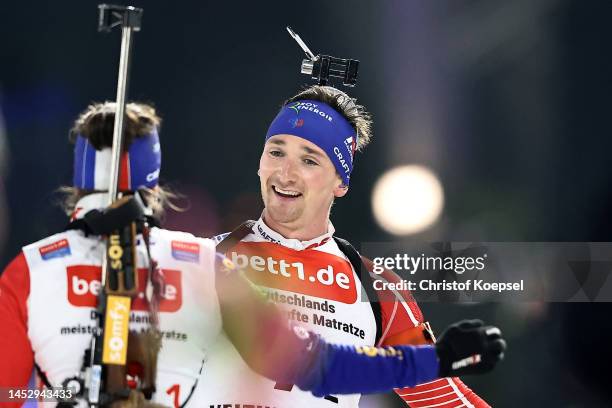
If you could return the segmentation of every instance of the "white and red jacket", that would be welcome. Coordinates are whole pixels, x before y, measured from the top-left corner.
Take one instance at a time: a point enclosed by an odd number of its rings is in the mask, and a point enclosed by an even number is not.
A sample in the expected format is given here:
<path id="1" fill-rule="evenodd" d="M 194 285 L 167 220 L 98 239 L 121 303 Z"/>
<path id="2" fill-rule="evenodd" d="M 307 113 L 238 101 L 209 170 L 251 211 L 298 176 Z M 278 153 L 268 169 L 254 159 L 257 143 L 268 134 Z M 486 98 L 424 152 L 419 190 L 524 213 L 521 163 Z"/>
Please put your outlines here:
<path id="1" fill-rule="evenodd" d="M 25 388 L 35 363 L 53 386 L 60 386 L 65 379 L 75 376 L 81 370 L 85 350 L 89 345 L 96 322 L 92 313 L 97 302 L 97 294 L 100 289 L 101 263 L 105 243 L 98 237 L 86 236 L 79 230 L 69 230 L 49 237 L 25 247 L 4 271 L 0 278 L 0 386 Z M 178 407 L 185 402 L 197 382 L 211 343 L 221 330 L 221 320 L 215 288 L 215 250 L 213 241 L 195 237 L 191 234 L 152 228 L 150 251 L 164 274 L 165 290 L 159 305 L 159 323 L 162 334 L 162 348 L 159 355 L 155 401 L 171 407 Z M 137 246 L 138 266 L 141 270 L 140 295 L 133 301 L 130 319 L 130 331 L 147 327 L 149 316 L 145 292 L 148 261 L 145 247 L 140 238 Z M 94 208 L 104 208 L 106 200 L 104 193 L 85 196 L 77 205 L 77 218 Z M 201 406 L 191 398 L 188 406 Z"/>
<path id="2" fill-rule="evenodd" d="M 360 345 L 374 345 L 377 331 L 375 315 L 354 269 L 333 239 L 334 229 L 330 222 L 327 234 L 308 241 L 285 238 L 267 226 L 260 217 L 253 227 L 251 232 L 225 254 L 238 267 L 246 267 L 248 279 L 260 288 L 263 294 L 286 312 L 288 318 L 321 335 L 327 342 Z M 197 396 L 205 408 L 240 407 L 310 408 L 325 407 L 353 408 L 358 406 L 360 395 L 342 395 L 317 398 L 290 385 L 276 384 L 252 372 L 226 338 L 220 342 L 211 354 L 197 390 Z M 429 341 L 424 334 L 424 320 L 420 309 L 409 292 L 378 291 L 381 307 L 382 333 L 378 345 L 424 344 Z M 489 406 L 457 378 L 445 378 L 415 387 L 395 390 L 409 406 L 422 408 L 481 407 Z M 389 270 L 379 275 L 372 275 L 373 279 L 395 281 L 400 278 Z"/>

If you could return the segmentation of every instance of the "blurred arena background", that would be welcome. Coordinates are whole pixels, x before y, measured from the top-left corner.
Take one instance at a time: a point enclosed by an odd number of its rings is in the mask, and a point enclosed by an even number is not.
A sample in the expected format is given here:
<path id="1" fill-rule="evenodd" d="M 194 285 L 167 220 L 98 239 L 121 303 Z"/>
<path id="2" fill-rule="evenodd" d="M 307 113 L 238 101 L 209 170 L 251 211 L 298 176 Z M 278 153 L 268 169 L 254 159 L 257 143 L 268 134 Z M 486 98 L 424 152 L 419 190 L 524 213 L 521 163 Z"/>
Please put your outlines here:
<path id="1" fill-rule="evenodd" d="M 294 2 L 132 2 L 145 9 L 142 32 L 136 34 L 128 99 L 153 102 L 164 119 L 161 135 L 163 150 L 162 181 L 188 197 L 186 213 L 168 215 L 165 226 L 204 235 L 226 231 L 245 219 L 258 217 L 261 209 L 256 171 L 267 125 L 283 101 L 309 80 L 298 72 L 303 53 L 284 30 L 290 24 L 315 52 L 361 60 L 358 87 L 347 91 L 370 109 L 375 119 L 374 143 L 357 158 L 350 193 L 335 204 L 331 216 L 339 235 L 356 242 L 416 240 L 495 241 L 611 241 L 612 223 L 610 88 L 612 56 L 609 52 L 611 1 L 530 0 L 392 1 L 310 1 Z M 71 182 L 72 153 L 66 139 L 71 122 L 90 102 L 115 99 L 119 36 L 96 33 L 97 1 L 71 3 L 3 1 L 0 5 L 0 113 L 0 167 L 4 197 L 0 196 L 0 259 L 3 267 L 25 244 L 62 229 L 66 221 L 56 202 L 55 188 Z M 612 407 L 612 388 L 608 385 L 611 362 L 610 304 L 531 304 L 421 305 L 436 330 L 463 317 L 478 317 L 502 327 L 510 343 L 507 358 L 494 373 L 465 381 L 495 407 Z M 426 194 L 429 184 L 388 188 L 382 198 L 403 202 L 422 223 L 395 236 L 377 222 L 372 211 L 374 185 L 387 170 L 399 165 L 419 165 L 438 181 L 432 194 Z M 394 396 L 370 396 L 362 399 L 362 407 L 402 407 Z"/>

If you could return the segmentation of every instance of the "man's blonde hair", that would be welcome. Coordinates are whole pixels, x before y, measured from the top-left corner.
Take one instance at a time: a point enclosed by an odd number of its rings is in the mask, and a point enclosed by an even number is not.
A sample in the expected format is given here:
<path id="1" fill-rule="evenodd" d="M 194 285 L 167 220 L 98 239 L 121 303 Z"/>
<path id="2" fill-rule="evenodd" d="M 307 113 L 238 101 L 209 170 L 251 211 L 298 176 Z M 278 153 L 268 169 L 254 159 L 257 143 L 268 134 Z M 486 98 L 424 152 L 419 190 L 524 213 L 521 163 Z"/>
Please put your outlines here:
<path id="1" fill-rule="evenodd" d="M 363 106 L 356 103 L 356 99 L 354 99 L 342 91 L 330 86 L 325 86 L 315 85 L 304 89 L 284 102 L 283 107 L 289 103 L 305 99 L 319 101 L 329 105 L 346 119 L 357 132 L 357 150 L 362 151 L 370 141 L 372 137 L 372 119 L 371 115 Z"/>

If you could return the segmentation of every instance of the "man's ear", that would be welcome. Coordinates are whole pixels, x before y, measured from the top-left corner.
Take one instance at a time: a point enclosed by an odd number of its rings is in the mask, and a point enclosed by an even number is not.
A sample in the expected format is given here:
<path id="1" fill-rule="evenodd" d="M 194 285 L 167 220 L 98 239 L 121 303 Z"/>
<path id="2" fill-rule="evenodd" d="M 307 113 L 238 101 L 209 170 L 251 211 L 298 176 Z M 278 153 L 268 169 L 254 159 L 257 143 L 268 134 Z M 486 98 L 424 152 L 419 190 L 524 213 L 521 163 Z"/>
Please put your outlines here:
<path id="1" fill-rule="evenodd" d="M 334 188 L 334 196 L 337 198 L 343 197 L 348 191 L 349 187 L 340 182 L 337 187 Z"/>

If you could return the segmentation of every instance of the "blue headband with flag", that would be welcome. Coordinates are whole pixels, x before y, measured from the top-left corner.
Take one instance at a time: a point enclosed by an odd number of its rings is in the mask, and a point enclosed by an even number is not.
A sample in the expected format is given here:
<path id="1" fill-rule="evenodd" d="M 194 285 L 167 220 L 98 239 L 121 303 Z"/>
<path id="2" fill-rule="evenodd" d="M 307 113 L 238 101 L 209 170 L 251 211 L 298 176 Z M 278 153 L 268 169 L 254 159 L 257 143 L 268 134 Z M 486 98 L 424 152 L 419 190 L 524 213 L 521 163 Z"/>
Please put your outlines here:
<path id="1" fill-rule="evenodd" d="M 300 100 L 288 104 L 284 106 L 270 125 L 266 135 L 266 141 L 274 135 L 287 134 L 300 137 L 313 143 L 322 149 L 330 159 L 343 181 L 344 185 L 348 186 L 353 168 L 353 158 L 357 143 L 356 131 L 346 119 L 329 105 L 320 101 L 308 100 Z"/>
<path id="2" fill-rule="evenodd" d="M 158 183 L 161 164 L 161 151 L 157 130 L 151 133 L 140 137 L 134 138 L 127 152 L 121 153 L 119 183 L 119 191 L 133 191 L 141 187 L 155 187 Z M 75 145 L 74 156 L 74 162 L 73 185 L 78 188 L 88 190 L 107 190 L 109 186 L 111 155 L 111 148 L 105 148 L 101 150 L 96 150 L 89 140 L 78 134 Z"/>

